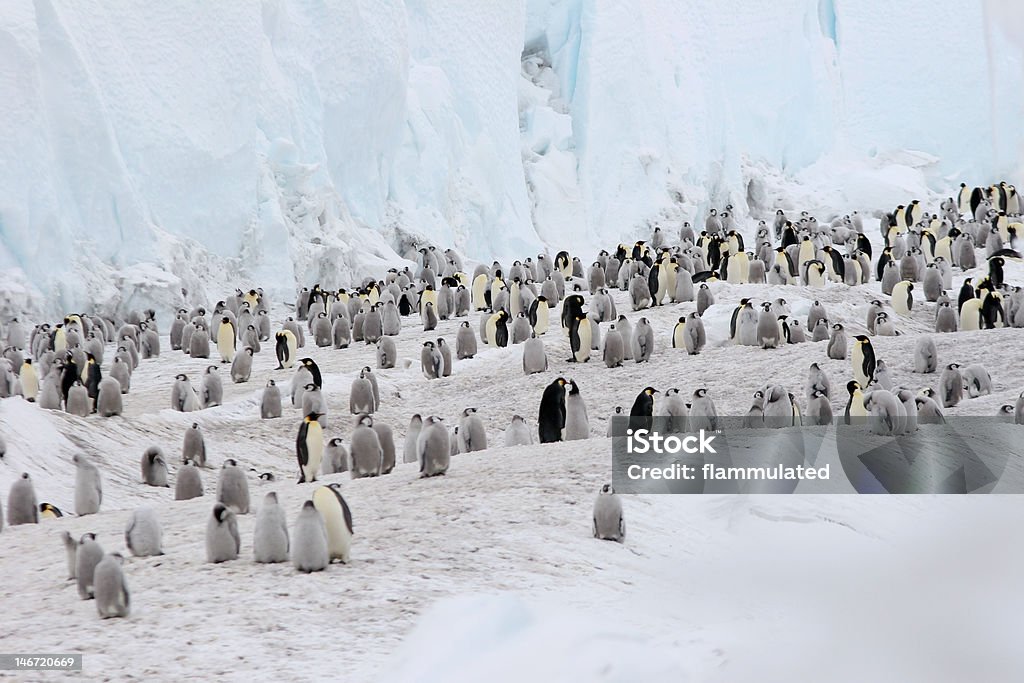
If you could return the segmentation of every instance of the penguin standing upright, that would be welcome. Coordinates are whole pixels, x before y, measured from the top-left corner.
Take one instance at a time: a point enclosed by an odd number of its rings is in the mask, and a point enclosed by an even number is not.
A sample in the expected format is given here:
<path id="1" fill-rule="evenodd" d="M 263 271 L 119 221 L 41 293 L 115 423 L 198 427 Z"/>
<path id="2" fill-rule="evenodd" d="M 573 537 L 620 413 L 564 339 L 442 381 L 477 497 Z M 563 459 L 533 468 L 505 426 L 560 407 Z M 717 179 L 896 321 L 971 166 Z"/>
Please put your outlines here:
<path id="1" fill-rule="evenodd" d="M 323 452 L 323 431 L 319 419 L 322 414 L 311 412 L 304 417 L 299 429 L 296 441 L 296 449 L 299 468 L 299 476 L 298 483 L 315 482 L 318 475 Z"/>
<path id="2" fill-rule="evenodd" d="M 221 363 L 231 363 L 235 357 L 237 336 L 235 330 L 234 324 L 229 316 L 223 316 L 217 329 L 216 341 L 218 350 L 222 359 Z"/>
<path id="3" fill-rule="evenodd" d="M 565 426 L 566 413 L 565 394 L 566 379 L 559 377 L 550 383 L 545 389 L 541 398 L 538 421 L 539 442 L 543 444 L 561 441 L 563 437 L 563 430 Z"/>
<path id="4" fill-rule="evenodd" d="M 337 560 L 346 564 L 350 559 L 350 551 L 353 534 L 353 525 L 351 512 L 340 491 L 341 485 L 336 482 L 326 486 L 319 487 L 313 494 L 312 502 L 323 518 L 326 531 L 329 561 Z"/>
<path id="5" fill-rule="evenodd" d="M 598 539 L 615 541 L 620 543 L 624 541 L 625 533 L 625 525 L 621 501 L 610 484 L 605 484 L 599 493 L 593 508 L 593 536 Z"/>
<path id="6" fill-rule="evenodd" d="M 279 364 L 277 369 L 287 369 L 294 366 L 297 347 L 297 342 L 295 334 L 290 330 L 285 329 L 276 333 L 275 337 L 276 341 L 275 348 L 276 356 Z"/>
<path id="7" fill-rule="evenodd" d="M 585 362 L 589 360 L 592 344 L 592 335 L 591 320 L 585 315 L 581 314 L 574 317 L 570 325 L 569 333 L 570 345 L 572 355 L 568 362 Z"/>
<path id="8" fill-rule="evenodd" d="M 659 392 L 651 387 L 646 387 L 637 395 L 630 412 L 629 428 L 635 430 L 651 428 L 654 405 L 654 394 Z"/>
<path id="9" fill-rule="evenodd" d="M 851 356 L 852 369 L 854 378 L 861 387 L 867 387 L 874 377 L 876 363 L 874 351 L 869 338 L 864 335 L 858 335 L 854 337 L 854 344 Z"/>

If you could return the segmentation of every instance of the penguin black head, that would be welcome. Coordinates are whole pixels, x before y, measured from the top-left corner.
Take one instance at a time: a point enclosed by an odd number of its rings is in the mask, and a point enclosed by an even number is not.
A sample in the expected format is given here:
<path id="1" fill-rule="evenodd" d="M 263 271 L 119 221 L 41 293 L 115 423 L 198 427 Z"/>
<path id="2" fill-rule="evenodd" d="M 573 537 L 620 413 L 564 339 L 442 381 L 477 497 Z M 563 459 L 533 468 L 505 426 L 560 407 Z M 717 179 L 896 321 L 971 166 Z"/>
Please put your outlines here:
<path id="1" fill-rule="evenodd" d="M 175 376 L 176 381 L 187 381 L 188 379 L 187 375 L 179 373 L 179 374 Z"/>
<path id="2" fill-rule="evenodd" d="M 656 393 L 660 393 L 655 389 L 651 387 L 646 387 L 643 391 L 644 394 L 651 396 Z"/>
<path id="3" fill-rule="evenodd" d="M 218 523 L 223 522 L 225 516 L 229 511 L 227 507 L 223 504 L 218 502 L 214 507 L 213 514 L 216 519 Z"/>
<path id="4" fill-rule="evenodd" d="M 864 344 L 870 344 L 869 338 L 865 335 L 856 335 L 854 338 L 857 343 Z"/>
<path id="5" fill-rule="evenodd" d="M 861 385 L 855 380 L 852 380 L 847 383 L 847 389 L 848 393 L 852 394 L 857 390 L 861 389 Z"/>
<path id="6" fill-rule="evenodd" d="M 304 421 L 308 423 L 310 422 L 319 421 L 317 420 L 325 414 L 319 413 L 312 411 L 304 417 Z"/>
<path id="7" fill-rule="evenodd" d="M 693 394 L 694 398 L 704 398 L 707 394 L 707 388 L 700 388 L 696 390 Z"/>
<path id="8" fill-rule="evenodd" d="M 601 494 L 614 494 L 614 490 L 611 484 L 604 484 L 601 489 Z"/>

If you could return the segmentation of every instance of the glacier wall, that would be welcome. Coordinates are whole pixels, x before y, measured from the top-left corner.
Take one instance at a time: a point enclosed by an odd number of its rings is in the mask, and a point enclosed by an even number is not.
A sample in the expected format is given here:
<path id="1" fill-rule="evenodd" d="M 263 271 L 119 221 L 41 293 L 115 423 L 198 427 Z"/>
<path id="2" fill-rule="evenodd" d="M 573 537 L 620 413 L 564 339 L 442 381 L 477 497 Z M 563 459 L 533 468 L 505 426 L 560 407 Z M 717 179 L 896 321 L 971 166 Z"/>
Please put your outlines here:
<path id="1" fill-rule="evenodd" d="M 342 286 L 384 264 L 395 263 L 416 239 L 456 245 L 472 258 L 520 256 L 553 245 L 589 250 L 657 221 L 692 217 L 711 203 L 731 202 L 745 214 L 851 180 L 847 192 L 821 200 L 836 210 L 863 207 L 922 188 L 942 191 L 961 180 L 981 184 L 1023 171 L 1024 68 L 1017 6 L 1009 0 L 884 3 L 880 0 L 637 0 L 615 3 L 574 0 L 503 2 L 400 0 L 271 0 L 225 3 L 129 0 L 89 6 L 64 0 L 7 0 L 0 22 L 0 314 L 32 305 L 52 311 L 210 300 L 242 280 L 288 298 L 298 282 Z"/>

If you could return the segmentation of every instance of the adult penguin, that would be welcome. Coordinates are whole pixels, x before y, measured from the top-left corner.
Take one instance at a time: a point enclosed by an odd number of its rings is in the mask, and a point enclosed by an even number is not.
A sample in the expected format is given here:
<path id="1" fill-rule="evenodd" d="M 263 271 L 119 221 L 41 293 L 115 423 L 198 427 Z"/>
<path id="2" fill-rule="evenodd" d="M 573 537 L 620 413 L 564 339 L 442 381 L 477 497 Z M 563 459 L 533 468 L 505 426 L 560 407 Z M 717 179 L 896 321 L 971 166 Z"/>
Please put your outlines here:
<path id="1" fill-rule="evenodd" d="M 874 377 L 876 364 L 875 356 L 872 345 L 869 338 L 865 335 L 858 335 L 854 337 L 854 344 L 851 356 L 852 369 L 854 378 L 862 388 L 868 386 Z"/>
<path id="2" fill-rule="evenodd" d="M 651 428 L 654 405 L 654 394 L 659 392 L 651 387 L 647 387 L 639 393 L 634 402 L 631 409 L 630 414 L 629 428 L 634 430 Z"/>
<path id="3" fill-rule="evenodd" d="M 568 362 L 585 362 L 589 360 L 592 344 L 592 331 L 590 319 L 585 315 L 580 314 L 572 321 L 570 329 L 570 346 L 572 355 Z"/>
<path id="4" fill-rule="evenodd" d="M 565 394 L 566 378 L 558 377 L 545 388 L 541 399 L 538 420 L 539 442 L 544 443 L 558 442 L 562 440 L 566 417 Z"/>
<path id="5" fill-rule="evenodd" d="M 318 389 L 322 389 L 322 376 L 319 368 L 313 359 L 308 357 L 301 359 L 300 363 L 310 372 L 312 378 L 312 382 Z"/>
<path id="6" fill-rule="evenodd" d="M 298 483 L 314 482 L 317 478 L 323 453 L 323 447 L 324 441 L 322 428 L 319 421 L 320 414 L 313 412 L 305 416 L 298 432 L 296 443 L 297 457 L 300 471 Z"/>
<path id="7" fill-rule="evenodd" d="M 277 358 L 279 363 L 277 369 L 284 369 L 293 367 L 295 361 L 295 357 L 297 346 L 297 340 L 295 334 L 289 330 L 284 330 L 276 333 L 276 345 L 275 349 Z"/>
<path id="8" fill-rule="evenodd" d="M 561 322 L 563 329 L 568 331 L 572 326 L 574 320 L 580 316 L 585 317 L 586 315 L 583 311 L 584 298 L 581 295 L 575 294 L 566 297 L 564 301 L 561 316 Z"/>

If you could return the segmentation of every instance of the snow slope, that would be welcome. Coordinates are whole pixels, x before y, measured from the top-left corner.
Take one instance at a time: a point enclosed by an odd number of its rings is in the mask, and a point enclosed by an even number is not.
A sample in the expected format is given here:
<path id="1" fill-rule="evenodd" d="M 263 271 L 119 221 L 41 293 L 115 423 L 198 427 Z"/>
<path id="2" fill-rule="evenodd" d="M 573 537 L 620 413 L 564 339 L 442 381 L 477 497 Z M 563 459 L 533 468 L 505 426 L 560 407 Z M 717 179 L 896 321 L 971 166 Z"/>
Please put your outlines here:
<path id="1" fill-rule="evenodd" d="M 1021 170 L 1024 71 L 1012 2 L 785 0 L 778 3 L 543 0 L 495 3 L 406 1 L 211 3 L 176 0 L 155 6 L 136 0 L 94 8 L 61 0 L 10 0 L 0 19 L 0 313 L 28 304 L 49 311 L 130 305 L 129 298 L 170 305 L 180 292 L 219 291 L 239 273 L 279 295 L 331 268 L 348 280 L 396 257 L 415 238 L 456 245 L 473 258 L 519 254 L 550 244 L 589 247 L 668 216 L 692 218 L 712 202 L 756 215 L 770 209 L 763 184 L 776 185 L 783 200 L 855 175 L 861 182 L 828 197 L 831 209 L 876 208 L 930 188 L 943 192 L 962 179 L 981 185 Z M 138 281 L 160 283 L 136 292 Z"/>
<path id="2" fill-rule="evenodd" d="M 710 347 L 697 358 L 669 346 L 674 321 L 694 308 L 693 302 L 630 313 L 625 293 L 614 292 L 618 306 L 633 322 L 644 315 L 657 331 L 653 360 L 610 370 L 597 361 L 570 365 L 567 340 L 554 328 L 544 337 L 552 367 L 542 375 L 523 377 L 519 348 L 483 349 L 475 359 L 456 362 L 453 377 L 428 382 L 419 371 L 419 350 L 426 339 L 453 338 L 460 320 L 444 321 L 430 334 L 409 318 L 397 339 L 400 366 L 378 372 L 383 403 L 375 418 L 392 426 L 400 448 L 412 413 L 437 413 L 453 424 L 463 407 L 476 406 L 485 422 L 491 449 L 454 457 L 448 477 L 420 481 L 415 464 L 400 464 L 390 476 L 355 481 L 334 474 L 354 514 L 353 563 L 307 577 L 287 566 L 257 566 L 251 562 L 252 514 L 241 517 L 242 558 L 220 566 L 204 564 L 203 531 L 213 500 L 217 470 L 204 471 L 205 498 L 175 503 L 171 491 L 141 485 L 138 459 L 149 444 L 163 446 L 175 473 L 183 432 L 194 420 L 204 427 L 213 468 L 232 456 L 248 469 L 254 507 L 273 489 L 292 520 L 314 486 L 295 484 L 294 442 L 299 412 L 287 406 L 282 420 L 258 419 L 259 395 L 266 378 L 275 378 L 286 395 L 292 371 L 276 371 L 270 347 L 256 355 L 251 383 L 225 385 L 225 405 L 193 413 L 170 411 L 170 383 L 178 371 L 197 377 L 209 362 L 169 351 L 138 366 L 123 418 L 76 418 L 13 398 L 0 401 L 0 426 L 9 450 L 0 467 L 0 500 L 21 471 L 31 472 L 39 498 L 72 510 L 74 453 L 85 452 L 100 465 L 106 486 L 102 513 L 4 529 L 0 535 L 0 601 L 6 607 L 0 638 L 11 651 L 84 652 L 86 679 L 288 678 L 402 681 L 515 680 L 554 672 L 565 680 L 778 681 L 798 679 L 923 681 L 994 680 L 1024 665 L 1009 639 L 1022 607 L 1018 582 L 1020 508 L 1014 496 L 626 496 L 627 539 L 623 546 L 590 538 L 591 500 L 609 476 L 611 443 L 604 435 L 614 405 L 628 405 L 643 387 L 708 388 L 721 414 L 743 414 L 755 389 L 777 381 L 801 396 L 808 364 L 818 362 L 833 379 L 833 409 L 841 413 L 850 364 L 825 358 L 825 342 L 797 344 L 770 351 L 724 345 L 728 303 L 745 296 L 786 298 L 797 312 L 817 297 L 851 335 L 861 333 L 868 300 L 879 296 L 877 283 L 851 288 L 763 287 L 712 283 L 720 304 L 706 312 Z M 130 619 L 101 621 L 65 578 L 60 532 L 96 532 L 107 550 L 123 550 L 122 533 L 131 509 L 143 503 L 155 506 L 164 526 L 165 556 L 126 560 L 134 610 Z M 940 362 L 983 363 L 992 373 L 995 392 L 945 411 L 950 415 L 992 415 L 1024 388 L 1018 328 L 934 335 Z M 542 387 L 559 374 L 577 380 L 591 420 L 590 440 L 501 449 L 502 431 L 516 412 L 534 424 Z M 360 367 L 374 364 L 374 348 L 359 343 L 343 351 L 305 347 L 322 369 L 329 410 L 327 436 L 349 437 L 348 389 Z M 912 374 L 912 350 L 919 335 L 931 329 L 932 305 L 919 301 L 910 316 L 897 319 L 903 336 L 872 339 L 898 384 L 934 386 L 938 376 Z M 261 483 L 255 474 L 270 471 L 278 481 Z M 1006 274 L 1015 283 L 1024 275 L 1018 267 Z M 275 328 L 286 311 L 275 309 Z"/>

